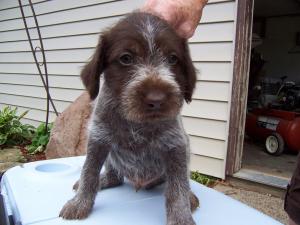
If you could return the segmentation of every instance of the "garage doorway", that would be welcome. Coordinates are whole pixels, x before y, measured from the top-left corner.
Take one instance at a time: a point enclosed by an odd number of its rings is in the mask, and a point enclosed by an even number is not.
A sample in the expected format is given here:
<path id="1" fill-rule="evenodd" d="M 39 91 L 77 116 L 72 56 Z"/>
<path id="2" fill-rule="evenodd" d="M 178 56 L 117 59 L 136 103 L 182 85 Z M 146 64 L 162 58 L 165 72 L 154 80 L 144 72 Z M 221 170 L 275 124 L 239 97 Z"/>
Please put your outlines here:
<path id="1" fill-rule="evenodd" d="M 291 176 L 296 165 L 300 135 L 300 0 L 254 0 L 251 53 L 249 77 L 246 120 L 245 131 L 241 163 L 241 170 L 233 175 L 234 176 L 266 184 L 270 184 L 278 187 L 285 188 Z M 291 126 L 296 127 L 291 131 Z M 297 126 L 293 123 L 299 123 Z"/>

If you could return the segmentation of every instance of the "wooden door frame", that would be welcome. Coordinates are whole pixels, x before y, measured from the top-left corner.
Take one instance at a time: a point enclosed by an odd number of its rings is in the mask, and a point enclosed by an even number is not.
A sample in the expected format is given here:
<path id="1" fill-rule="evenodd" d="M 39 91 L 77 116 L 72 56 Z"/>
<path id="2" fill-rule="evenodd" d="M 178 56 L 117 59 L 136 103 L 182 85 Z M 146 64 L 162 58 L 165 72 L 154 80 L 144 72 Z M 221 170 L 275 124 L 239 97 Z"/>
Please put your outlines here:
<path id="1" fill-rule="evenodd" d="M 232 85 L 231 104 L 229 125 L 228 134 L 227 156 L 226 165 L 226 175 L 231 175 L 241 169 L 242 158 L 244 137 L 244 129 L 245 125 L 248 85 L 249 72 L 250 66 L 251 48 L 253 13 L 254 0 L 237 0 L 237 8 L 236 31 L 234 57 L 233 74 Z"/>

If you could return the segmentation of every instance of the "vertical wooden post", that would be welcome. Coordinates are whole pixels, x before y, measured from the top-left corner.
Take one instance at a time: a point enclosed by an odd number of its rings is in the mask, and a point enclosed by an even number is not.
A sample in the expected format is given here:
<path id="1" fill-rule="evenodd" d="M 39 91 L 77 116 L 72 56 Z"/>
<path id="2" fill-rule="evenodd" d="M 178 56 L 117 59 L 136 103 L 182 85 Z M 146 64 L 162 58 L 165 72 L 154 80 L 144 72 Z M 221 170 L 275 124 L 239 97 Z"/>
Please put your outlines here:
<path id="1" fill-rule="evenodd" d="M 248 85 L 249 72 L 251 52 L 252 27 L 253 15 L 253 8 L 254 0 L 237 0 L 237 9 L 236 32 L 234 56 L 234 62 L 232 86 L 231 107 L 230 113 L 228 145 L 226 165 L 226 175 L 231 175 L 236 172 L 241 168 L 244 137 L 244 132 L 246 112 Z"/>

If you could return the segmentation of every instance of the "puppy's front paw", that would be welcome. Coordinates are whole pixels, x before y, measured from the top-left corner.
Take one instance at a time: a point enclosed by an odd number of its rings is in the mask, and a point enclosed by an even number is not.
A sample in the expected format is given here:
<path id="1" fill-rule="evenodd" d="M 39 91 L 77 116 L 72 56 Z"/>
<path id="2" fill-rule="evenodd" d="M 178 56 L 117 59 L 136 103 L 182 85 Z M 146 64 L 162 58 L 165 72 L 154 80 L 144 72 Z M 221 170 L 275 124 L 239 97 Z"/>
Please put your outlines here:
<path id="1" fill-rule="evenodd" d="M 188 222 L 183 222 L 169 223 L 166 225 L 195 225 L 197 224 L 193 221 L 186 221 Z"/>
<path id="2" fill-rule="evenodd" d="M 91 211 L 92 209 L 93 203 L 92 201 L 84 200 L 74 197 L 74 198 L 68 201 L 64 206 L 60 212 L 59 216 L 65 219 L 70 219 L 68 220 L 77 219 L 83 219 L 87 217 Z"/>
<path id="3" fill-rule="evenodd" d="M 177 218 L 169 219 L 167 223 L 167 225 L 196 225 L 196 224 L 193 219 L 192 217 L 185 218 L 181 218 L 179 217 Z"/>

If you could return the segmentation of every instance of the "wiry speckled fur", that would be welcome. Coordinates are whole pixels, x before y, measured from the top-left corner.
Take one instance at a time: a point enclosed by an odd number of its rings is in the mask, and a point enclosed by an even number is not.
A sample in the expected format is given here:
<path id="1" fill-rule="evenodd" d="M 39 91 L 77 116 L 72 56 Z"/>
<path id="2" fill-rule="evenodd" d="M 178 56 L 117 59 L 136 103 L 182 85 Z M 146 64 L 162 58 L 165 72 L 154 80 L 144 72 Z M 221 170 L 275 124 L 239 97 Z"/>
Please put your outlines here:
<path id="1" fill-rule="evenodd" d="M 91 211 L 99 187 L 104 188 L 121 185 L 126 177 L 133 183 L 136 189 L 143 188 L 149 188 L 166 181 L 166 192 L 167 225 L 194 225 L 191 212 L 199 205 L 197 197 L 190 191 L 188 173 L 189 153 L 190 155 L 188 137 L 184 131 L 179 113 L 184 99 L 189 102 L 195 83 L 195 71 L 188 53 L 186 41 L 175 36 L 173 41 L 176 48 L 183 47 L 178 51 L 180 63 L 174 67 L 167 65 L 163 58 L 165 53 L 160 48 L 160 44 L 156 38 L 162 31 L 169 32 L 164 35 L 176 35 L 174 31 L 162 20 L 157 17 L 144 13 L 135 13 L 130 15 L 109 31 L 116 36 L 118 32 L 123 31 L 121 27 L 129 32 L 135 32 L 136 25 L 145 32 L 135 34 L 149 47 L 150 61 L 139 59 L 139 65 L 135 69 L 120 72 L 114 61 L 108 62 L 106 66 L 99 61 L 111 56 L 103 56 L 106 46 L 113 56 L 115 49 L 108 47 L 110 42 L 113 42 L 112 38 L 103 37 L 93 58 L 83 71 L 81 76 L 91 96 L 97 96 L 100 72 L 104 71 L 104 83 L 100 93 L 97 98 L 91 122 L 87 150 L 87 157 L 85 161 L 79 182 L 73 186 L 77 191 L 76 196 L 67 203 L 61 211 L 60 216 L 66 219 L 81 219 L 87 217 Z M 124 101 L 124 95 L 129 92 L 140 91 L 142 96 L 144 89 L 153 83 L 153 89 L 165 91 L 168 97 L 174 104 L 170 105 L 166 104 L 164 113 L 154 117 L 143 111 L 142 104 L 134 110 L 127 105 L 140 103 L 139 95 L 130 97 L 128 101 Z M 107 171 L 99 177 L 99 172 L 104 163 Z M 119 76 L 125 76 L 129 76 L 120 80 Z M 155 29 L 151 27 L 151 23 L 155 24 Z M 138 85 L 129 85 L 135 81 Z M 151 40 L 142 40 L 148 37 Z M 138 78 L 139 74 L 141 79 L 140 83 Z M 149 69 L 140 69 L 144 67 Z"/>

